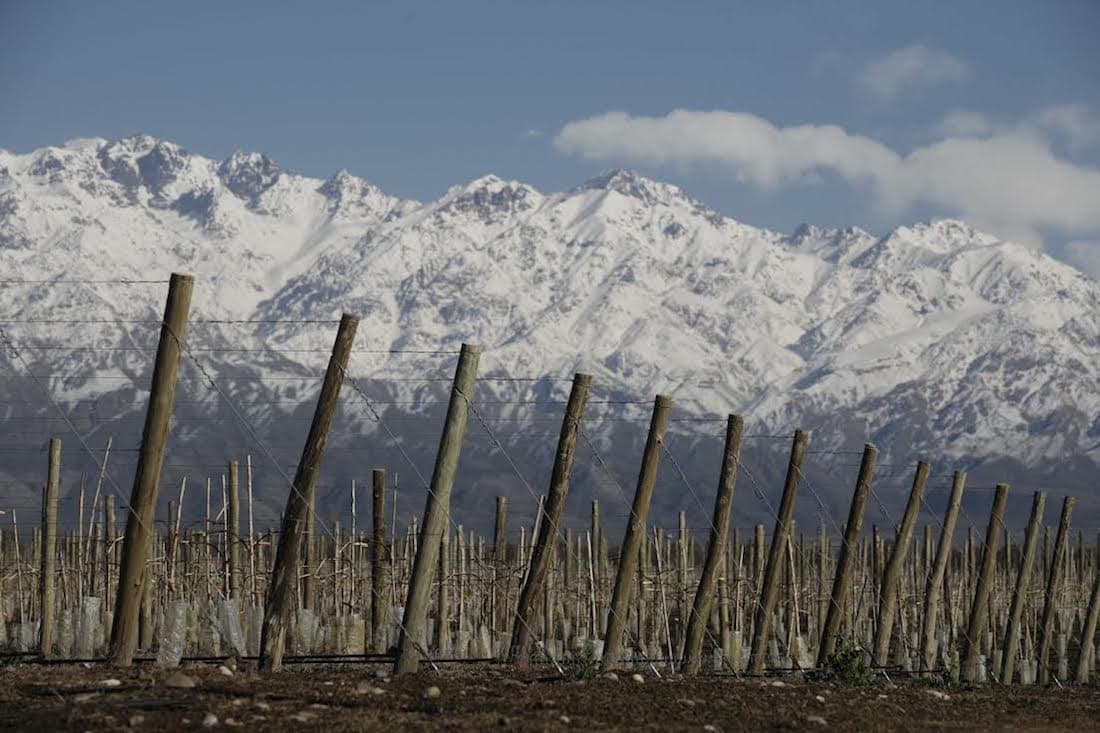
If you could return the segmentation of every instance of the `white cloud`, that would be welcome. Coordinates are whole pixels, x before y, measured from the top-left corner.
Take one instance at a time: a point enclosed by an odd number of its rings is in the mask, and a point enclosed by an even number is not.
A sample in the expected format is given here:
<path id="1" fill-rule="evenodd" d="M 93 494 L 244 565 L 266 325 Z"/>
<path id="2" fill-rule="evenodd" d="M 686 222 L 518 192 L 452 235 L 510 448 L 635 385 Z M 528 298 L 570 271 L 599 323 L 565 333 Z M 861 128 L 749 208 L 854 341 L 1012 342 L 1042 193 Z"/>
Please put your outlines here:
<path id="1" fill-rule="evenodd" d="M 1100 241 L 1075 241 L 1067 244 L 1065 248 L 1065 257 L 1069 262 L 1082 271 L 1100 280 Z"/>
<path id="2" fill-rule="evenodd" d="M 982 114 L 966 110 L 956 110 L 945 116 L 934 128 L 935 133 L 942 137 L 984 137 L 994 131 L 995 125 Z"/>
<path id="3" fill-rule="evenodd" d="M 740 112 L 676 110 L 662 117 L 645 117 L 613 112 L 566 124 L 553 142 L 563 152 L 594 159 L 658 165 L 714 164 L 723 167 L 743 182 L 768 190 L 795 183 L 807 185 L 819 182 L 821 172 L 832 172 L 848 183 L 869 190 L 880 212 L 894 216 L 918 204 L 929 204 L 951 214 L 962 215 L 978 226 L 1025 243 L 1039 244 L 1041 230 L 1055 231 L 1071 238 L 1087 238 L 1100 233 L 1100 170 L 1065 160 L 1052 151 L 1048 142 L 1035 132 L 1024 128 L 989 132 L 985 137 L 947 137 L 903 155 L 877 140 L 830 125 L 803 125 L 780 127 L 758 116 Z"/>
<path id="4" fill-rule="evenodd" d="M 945 51 L 920 44 L 913 44 L 870 61 L 859 77 L 860 84 L 875 95 L 884 98 L 891 98 L 906 90 L 934 87 L 946 83 L 961 83 L 969 80 L 972 75 L 970 67 L 961 59 Z"/>
<path id="5" fill-rule="evenodd" d="M 1100 120 L 1087 108 L 1081 105 L 1066 104 L 1046 107 L 1033 117 L 1033 124 L 1037 127 L 1064 137 L 1071 146 L 1082 147 L 1100 142 Z"/>
<path id="6" fill-rule="evenodd" d="M 932 128 L 935 134 L 944 137 L 985 137 L 995 134 L 1003 134 L 1012 132 L 1029 133 L 1047 138 L 1057 139 L 1068 143 L 1072 149 L 1084 148 L 1100 142 L 1100 120 L 1087 106 L 1076 104 L 1063 104 L 1044 107 L 1015 122 L 991 119 L 980 113 L 969 110 L 956 110 L 951 112 Z"/>

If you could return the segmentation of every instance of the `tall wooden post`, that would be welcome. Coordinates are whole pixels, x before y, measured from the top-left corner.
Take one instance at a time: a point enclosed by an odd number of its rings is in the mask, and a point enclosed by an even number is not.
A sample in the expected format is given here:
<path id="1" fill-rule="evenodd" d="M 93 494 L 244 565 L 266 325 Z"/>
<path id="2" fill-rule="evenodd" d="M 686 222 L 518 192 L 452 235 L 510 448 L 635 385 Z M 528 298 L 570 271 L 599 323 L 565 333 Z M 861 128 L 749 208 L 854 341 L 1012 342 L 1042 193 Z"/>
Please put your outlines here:
<path id="1" fill-rule="evenodd" d="M 687 675 L 697 675 L 700 669 L 703 637 L 711 614 L 715 588 L 726 564 L 726 552 L 728 543 L 729 523 L 739 463 L 744 421 L 741 415 L 729 415 L 727 422 L 727 430 L 719 481 L 705 559 L 686 630 L 682 672 Z M 719 616 L 720 634 L 724 636 L 726 632 L 725 618 L 728 611 L 722 606 Z M 728 649 L 723 645 L 723 653 Z"/>
<path id="2" fill-rule="evenodd" d="M 1075 675 L 1075 683 L 1080 684 L 1088 683 L 1091 658 L 1095 652 L 1095 638 L 1098 621 L 1100 617 L 1100 566 L 1094 569 L 1096 574 L 1085 619 L 1083 623 L 1079 655 Z"/>
<path id="3" fill-rule="evenodd" d="M 1068 496 L 1064 498 L 1053 555 L 1050 561 L 1045 600 L 1040 630 L 1038 654 L 1039 659 L 1038 674 L 1038 683 L 1044 685 L 1049 684 L 1049 664 L 1050 650 L 1054 629 L 1054 618 L 1064 574 L 1066 553 L 1069 541 L 1070 522 L 1076 498 Z"/>
<path id="4" fill-rule="evenodd" d="M 1020 625 L 1033 567 L 1038 540 L 1038 532 L 1041 525 L 1045 507 L 1046 493 L 1042 491 L 1035 491 L 1033 498 L 1033 505 L 1026 532 L 1025 543 L 1023 548 L 1014 592 L 1011 603 L 1007 627 L 1002 648 L 1002 663 L 1000 673 L 1001 684 L 1012 684 L 1020 635 Z"/>
<path id="5" fill-rule="evenodd" d="M 230 581 L 230 590 L 229 597 L 240 603 L 242 590 L 242 565 L 240 551 L 239 513 L 239 467 L 237 461 L 229 461 L 229 477 L 227 511 L 228 527 L 226 542 L 228 553 Z"/>
<path id="6" fill-rule="evenodd" d="M 104 573 L 105 577 L 104 588 L 105 613 L 110 613 L 112 598 L 111 592 L 114 569 L 117 564 L 117 557 L 118 551 L 116 547 L 117 531 L 115 511 L 115 494 L 106 494 L 104 500 L 105 543 L 104 562 Z"/>
<path id="7" fill-rule="evenodd" d="M 285 633 L 293 608 L 298 572 L 301 564 L 302 542 L 308 510 L 313 497 L 332 418 L 336 411 L 339 395 L 358 325 L 358 317 L 346 313 L 342 316 L 308 435 L 286 504 L 271 578 L 267 594 L 261 635 L 260 666 L 264 671 L 277 671 L 281 668 L 285 645 Z"/>
<path id="8" fill-rule="evenodd" d="M 965 644 L 964 662 L 962 671 L 964 679 L 972 682 L 977 681 L 977 672 L 981 650 L 981 644 L 988 619 L 989 600 L 992 589 L 996 561 L 1008 489 L 1008 485 L 998 484 L 995 490 L 995 495 L 980 563 L 978 578 L 971 610 Z"/>
<path id="9" fill-rule="evenodd" d="M 113 665 L 125 667 L 131 665 L 138 639 L 138 627 L 143 581 L 152 540 L 159 484 L 172 411 L 194 280 L 190 275 L 172 274 L 159 341 L 142 440 L 123 542 L 118 588 L 108 658 Z"/>
<path id="10" fill-rule="evenodd" d="M 495 646 L 501 623 L 501 617 L 506 600 L 505 566 L 507 562 L 507 533 L 506 529 L 507 507 L 507 496 L 496 496 L 493 542 L 490 612 L 490 629 L 492 642 Z M 505 586 L 503 594 L 501 586 Z"/>
<path id="11" fill-rule="evenodd" d="M 864 447 L 861 463 L 840 550 L 829 603 L 819 645 L 817 666 L 822 667 L 834 651 L 849 589 L 867 500 L 871 487 L 871 483 L 877 458 L 877 448 L 868 442 Z"/>
<path id="12" fill-rule="evenodd" d="M 446 418 L 425 507 L 421 537 L 414 560 L 408 591 L 399 642 L 398 657 L 394 669 L 396 674 L 414 673 L 418 670 L 431 588 L 440 550 L 441 538 L 449 519 L 451 491 L 457 469 L 475 385 L 480 352 L 474 346 L 462 344 Z"/>
<path id="13" fill-rule="evenodd" d="M 371 648 L 376 654 L 385 652 L 384 628 L 385 618 L 388 606 L 384 599 L 386 579 L 386 558 L 387 546 L 385 538 L 385 494 L 386 476 L 385 469 L 378 468 L 372 471 L 372 513 L 373 533 L 371 545 Z"/>
<path id="14" fill-rule="evenodd" d="M 633 593 L 640 546 L 646 531 L 646 523 L 661 454 L 668 417 L 672 402 L 670 397 L 658 395 L 655 399 L 650 426 L 630 515 L 620 553 L 619 561 L 607 620 L 603 654 L 601 660 L 601 669 L 608 670 L 616 664 L 621 653 L 622 641 Z"/>
<path id="15" fill-rule="evenodd" d="M 890 558 L 882 577 L 878 618 L 878 623 L 873 643 L 873 664 L 880 667 L 886 665 L 898 600 L 898 587 L 930 471 L 930 466 L 927 462 L 919 461 L 902 521 L 897 531 Z"/>
<path id="16" fill-rule="evenodd" d="M 562 424 L 548 491 L 543 507 L 544 514 L 532 552 L 526 581 L 519 597 L 510 647 L 510 661 L 521 668 L 526 668 L 530 662 L 531 640 L 530 626 L 534 609 L 544 594 L 544 588 L 565 507 L 575 456 L 576 443 L 591 381 L 591 375 L 577 373 L 574 377 Z"/>
<path id="17" fill-rule="evenodd" d="M 55 618 L 55 574 L 57 531 L 57 518 L 60 478 L 60 461 L 61 441 L 57 438 L 51 438 L 49 445 L 48 470 L 47 480 L 43 493 L 41 529 L 40 588 L 40 614 L 39 649 L 42 657 L 48 659 L 53 657 Z"/>
<path id="18" fill-rule="evenodd" d="M 953 538 L 966 480 L 966 473 L 957 470 L 954 474 L 952 487 L 943 523 L 932 570 L 928 577 L 924 596 L 922 633 L 921 640 L 921 672 L 931 672 L 935 662 L 936 642 L 936 620 L 939 614 L 939 601 L 943 588 L 945 575 L 952 548 Z"/>
<path id="19" fill-rule="evenodd" d="M 772 619 L 778 600 L 783 563 L 783 557 L 790 532 L 794 507 L 809 435 L 801 430 L 795 430 L 785 484 L 764 572 L 755 620 L 749 664 L 749 673 L 760 674 L 764 671 L 766 650 L 772 626 Z"/>

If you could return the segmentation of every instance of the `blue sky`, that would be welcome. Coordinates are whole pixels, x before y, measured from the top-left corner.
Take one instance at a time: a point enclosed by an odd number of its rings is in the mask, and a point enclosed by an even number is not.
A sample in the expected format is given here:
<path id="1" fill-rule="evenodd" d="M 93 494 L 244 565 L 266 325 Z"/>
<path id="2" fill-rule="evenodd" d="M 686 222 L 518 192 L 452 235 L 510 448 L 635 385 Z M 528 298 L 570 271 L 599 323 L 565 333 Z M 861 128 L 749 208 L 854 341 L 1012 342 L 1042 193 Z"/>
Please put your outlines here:
<path id="1" fill-rule="evenodd" d="M 140 131 L 171 139 L 198 153 L 220 157 L 237 148 L 266 152 L 286 167 L 324 178 L 343 166 L 397 195 L 426 199 L 487 172 L 526 181 L 545 191 L 566 189 L 608 167 L 625 166 L 674 183 L 742 222 L 790 231 L 803 220 L 824 225 L 856 224 L 875 231 L 934 215 L 962 216 L 1002 236 L 1017 238 L 1100 273 L 1100 2 L 1089 1 L 979 2 L 648 3 L 644 2 L 257 3 L 27 2 L 0 0 L 0 147 L 20 152 L 82 136 L 117 137 Z"/>

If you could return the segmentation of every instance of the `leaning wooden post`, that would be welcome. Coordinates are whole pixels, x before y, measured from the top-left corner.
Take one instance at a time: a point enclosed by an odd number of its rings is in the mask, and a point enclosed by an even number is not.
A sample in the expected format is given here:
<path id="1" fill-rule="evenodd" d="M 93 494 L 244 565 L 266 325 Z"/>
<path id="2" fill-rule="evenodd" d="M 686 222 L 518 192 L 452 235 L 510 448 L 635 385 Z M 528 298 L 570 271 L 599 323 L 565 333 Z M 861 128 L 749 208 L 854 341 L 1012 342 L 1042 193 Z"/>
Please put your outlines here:
<path id="1" fill-rule="evenodd" d="M 385 513 L 385 494 L 386 476 L 385 469 L 378 468 L 372 471 L 372 512 L 373 534 L 371 545 L 371 647 L 374 652 L 381 653 L 385 651 L 384 626 L 388 604 L 384 601 L 386 566 Z"/>
<path id="2" fill-rule="evenodd" d="M 1065 557 L 1069 540 L 1069 526 L 1075 502 L 1074 497 L 1066 496 L 1063 502 L 1059 527 L 1055 543 L 1054 552 L 1050 562 L 1044 606 L 1040 630 L 1038 654 L 1038 682 L 1042 685 L 1049 684 L 1049 663 L 1050 649 L 1054 628 L 1054 619 L 1058 597 L 1062 583 L 1065 565 Z"/>
<path id="3" fill-rule="evenodd" d="M 633 593 L 640 545 L 646 532 L 646 523 L 664 440 L 664 435 L 672 402 L 670 397 L 658 395 L 655 399 L 650 426 L 631 511 L 622 545 L 607 621 L 600 669 L 607 670 L 616 664 L 621 653 L 622 641 Z"/>
<path id="4" fill-rule="evenodd" d="M 529 666 L 532 637 L 530 627 L 532 614 L 544 592 L 544 587 L 565 507 L 575 456 L 576 443 L 591 381 L 591 375 L 577 373 L 574 377 L 562 424 L 548 491 L 543 507 L 544 514 L 531 556 L 527 578 L 519 597 L 510 647 L 510 661 L 522 669 Z M 546 634 L 552 633 L 548 627 Z"/>
<path id="5" fill-rule="evenodd" d="M 229 474 L 228 497 L 227 508 L 228 530 L 226 542 L 229 558 L 230 590 L 229 597 L 240 603 L 242 588 L 242 566 L 240 552 L 239 514 L 239 466 L 237 461 L 229 461 Z"/>
<path id="6" fill-rule="evenodd" d="M 835 650 L 836 642 L 850 585 L 867 499 L 869 495 L 875 466 L 877 459 L 877 450 L 873 444 L 867 443 L 864 448 L 861 463 L 846 525 L 840 548 L 831 594 L 821 635 L 817 660 L 817 667 L 823 666 Z"/>
<path id="7" fill-rule="evenodd" d="M 260 666 L 263 671 L 277 671 L 281 668 L 285 645 L 285 633 L 294 605 L 295 592 L 302 555 L 302 542 L 308 510 L 312 500 L 332 419 L 336 411 L 339 395 L 358 325 L 358 317 L 346 313 L 342 316 L 308 435 L 286 504 L 273 568 L 266 597 L 265 610 L 261 633 Z"/>
<path id="8" fill-rule="evenodd" d="M 59 497 L 61 440 L 57 438 L 51 438 L 49 446 L 48 469 L 47 481 L 43 493 L 41 530 L 40 595 L 40 612 L 39 649 L 42 657 L 48 659 L 53 657 L 55 618 L 55 576 L 58 501 Z"/>
<path id="9" fill-rule="evenodd" d="M 410 578 L 398 648 L 398 657 L 394 669 L 395 674 L 415 673 L 418 669 L 431 589 L 439 555 L 442 533 L 446 530 L 450 511 L 450 496 L 459 460 L 475 385 L 480 351 L 474 346 L 462 344 L 446 418 L 426 502 L 422 528 Z"/>
<path id="10" fill-rule="evenodd" d="M 944 518 L 932 570 L 928 577 L 925 590 L 922 618 L 923 622 L 921 641 L 921 671 L 926 673 L 932 671 L 935 662 L 936 642 L 936 620 L 939 614 L 939 601 L 943 588 L 945 575 L 952 548 L 953 538 L 966 480 L 966 472 L 956 471 L 954 474 L 952 488 Z"/>
<path id="11" fill-rule="evenodd" d="M 897 532 L 889 561 L 882 577 L 878 618 L 878 623 L 873 642 L 873 664 L 879 667 L 886 666 L 898 599 L 898 586 L 922 500 L 930 471 L 930 466 L 927 462 L 919 461 L 902 522 Z"/>
<path id="12" fill-rule="evenodd" d="M 1098 621 L 1100 617 L 1100 568 L 1095 568 L 1096 576 L 1090 598 L 1085 620 L 1082 627 L 1082 631 L 1079 655 L 1075 675 L 1075 683 L 1080 684 L 1088 683 L 1091 658 L 1095 651 L 1094 644 Z"/>
<path id="13" fill-rule="evenodd" d="M 729 529 L 729 523 L 739 463 L 744 421 L 741 415 L 730 415 L 728 419 L 723 459 L 705 559 L 690 614 L 685 635 L 684 655 L 680 670 L 687 675 L 697 675 L 700 669 L 703 638 L 711 613 L 715 587 L 725 568 Z M 720 632 L 723 638 L 726 634 L 726 626 L 722 619 L 727 612 L 725 608 L 720 608 Z M 723 654 L 728 649 L 723 645 Z"/>
<path id="14" fill-rule="evenodd" d="M 1008 489 L 1007 484 L 997 484 L 979 568 L 979 573 L 966 634 L 962 675 L 969 682 L 977 682 L 979 659 L 981 652 L 981 641 L 984 636 L 988 615 L 989 600 L 993 585 L 996 558 L 998 550 Z"/>
<path id="15" fill-rule="evenodd" d="M 152 541 L 159 484 L 168 434 L 194 281 L 190 275 L 172 274 L 159 341 L 144 429 L 123 541 L 118 587 L 108 655 L 109 662 L 116 666 L 130 666 L 136 649 L 143 580 Z"/>
<path id="16" fill-rule="evenodd" d="M 784 488 L 763 576 L 756 611 L 748 671 L 752 674 L 761 674 L 764 670 L 767 644 L 771 632 L 773 615 L 778 601 L 784 554 L 791 527 L 791 521 L 809 435 L 801 430 L 795 430 Z"/>
<path id="17" fill-rule="evenodd" d="M 1033 498 L 1033 504 L 1027 530 L 1014 592 L 1012 598 L 1007 626 L 1002 648 L 1002 663 L 1000 673 L 1001 684 L 1011 684 L 1013 679 L 1020 635 L 1020 625 L 1029 585 L 1037 547 L 1039 530 L 1041 526 L 1045 507 L 1046 493 L 1042 491 L 1035 491 Z"/>

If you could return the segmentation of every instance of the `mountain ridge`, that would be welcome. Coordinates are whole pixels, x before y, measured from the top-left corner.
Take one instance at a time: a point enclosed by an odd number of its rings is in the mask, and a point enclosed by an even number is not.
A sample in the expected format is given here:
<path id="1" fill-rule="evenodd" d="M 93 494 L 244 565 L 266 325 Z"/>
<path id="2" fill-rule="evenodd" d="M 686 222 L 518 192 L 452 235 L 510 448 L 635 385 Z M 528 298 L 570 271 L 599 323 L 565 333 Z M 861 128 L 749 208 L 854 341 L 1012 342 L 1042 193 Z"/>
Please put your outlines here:
<path id="1" fill-rule="evenodd" d="M 260 352 L 244 367 L 210 351 L 210 371 L 228 379 L 235 395 L 254 389 L 274 401 L 264 420 L 286 417 L 274 406 L 294 388 L 299 395 L 318 367 L 294 356 L 296 350 L 323 349 L 331 335 L 308 321 L 331 320 L 343 309 L 361 315 L 360 343 L 394 355 L 360 359 L 355 368 L 382 396 L 414 415 L 433 387 L 392 382 L 400 374 L 447 374 L 438 356 L 411 352 L 455 349 L 461 341 L 484 346 L 483 375 L 533 377 L 530 394 L 561 397 L 561 379 L 578 370 L 589 371 L 609 401 L 669 392 L 687 421 L 742 410 L 766 432 L 818 426 L 817 446 L 838 449 L 872 439 L 893 456 L 927 455 L 976 463 L 1012 460 L 1042 475 L 1059 476 L 1059 465 L 1100 466 L 1100 284 L 1063 263 L 950 218 L 899 227 L 879 237 L 855 227 L 831 229 L 804 224 L 788 235 L 744 224 L 715 212 L 676 187 L 618 168 L 565 191 L 550 193 L 490 174 L 452 188 L 433 202 L 401 199 L 342 169 L 325 180 L 287 171 L 266 155 L 238 151 L 220 161 L 198 156 L 169 141 L 141 135 L 120 140 L 84 139 L 19 155 L 0 149 L 0 269 L 24 279 L 143 279 L 183 268 L 199 277 L 195 319 L 277 321 L 281 323 L 196 328 L 192 338 L 211 350 L 239 342 Z M 104 308 L 121 319 L 138 304 L 106 286 L 60 286 L 32 301 L 12 286 L 0 291 L 0 309 L 15 321 Z M 96 375 L 113 368 L 140 380 L 141 370 L 102 353 L 95 358 L 70 358 L 68 368 L 87 376 L 85 397 Z M 14 329 L 22 342 L 72 339 L 59 328 Z M 515 404 L 496 411 L 527 426 L 538 412 Z M 97 335 L 103 343 L 139 337 L 122 323 Z M 491 381 L 482 387 L 485 399 L 503 402 L 517 393 Z M 159 315 L 156 292 L 140 313 Z M 233 383 L 243 373 L 253 374 L 259 386 Z M 1074 468 L 1069 479 L 1084 482 L 1084 469 Z M 57 368 L 43 355 L 42 369 Z"/>

